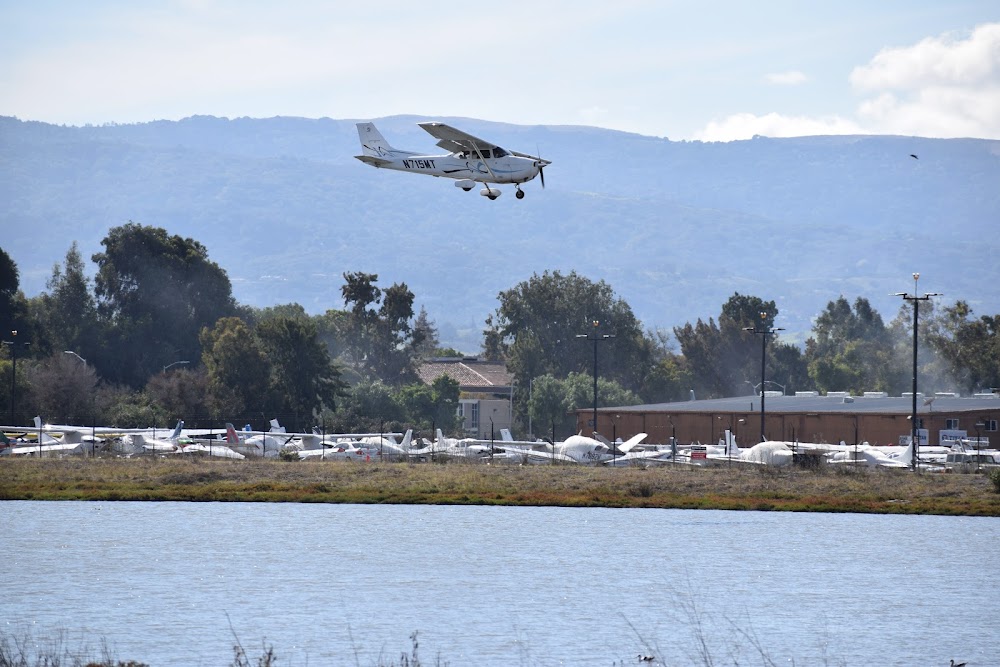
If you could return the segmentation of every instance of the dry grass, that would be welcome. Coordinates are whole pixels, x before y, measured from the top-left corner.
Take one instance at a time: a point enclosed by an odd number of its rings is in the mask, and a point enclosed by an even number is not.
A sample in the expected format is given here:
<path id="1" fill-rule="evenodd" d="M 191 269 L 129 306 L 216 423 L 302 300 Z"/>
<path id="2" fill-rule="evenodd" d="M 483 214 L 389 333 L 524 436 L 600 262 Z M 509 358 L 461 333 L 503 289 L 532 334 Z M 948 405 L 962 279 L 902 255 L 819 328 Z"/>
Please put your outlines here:
<path id="1" fill-rule="evenodd" d="M 464 464 L 435 465 L 398 463 L 286 462 L 271 460 L 224 461 L 173 458 L 75 459 L 7 459 L 0 461 L 0 499 L 245 501 L 363 503 L 470 504 L 684 508 L 897 513 L 1000 516 L 1000 496 L 985 475 L 920 474 L 891 470 L 831 470 L 663 467 L 640 469 L 575 466 L 523 466 Z"/>

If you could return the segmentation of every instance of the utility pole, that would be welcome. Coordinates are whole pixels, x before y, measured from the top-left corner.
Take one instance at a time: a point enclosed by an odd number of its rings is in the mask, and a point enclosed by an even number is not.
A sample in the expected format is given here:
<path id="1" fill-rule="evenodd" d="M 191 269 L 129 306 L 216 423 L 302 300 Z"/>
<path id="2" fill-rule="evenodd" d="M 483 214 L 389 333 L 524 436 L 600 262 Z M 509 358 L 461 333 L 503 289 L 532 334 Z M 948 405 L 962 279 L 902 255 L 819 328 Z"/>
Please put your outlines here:
<path id="1" fill-rule="evenodd" d="M 914 294 L 908 294 L 904 292 L 895 293 L 891 296 L 899 296 L 913 304 L 913 341 L 912 386 L 911 442 L 912 446 L 911 468 L 915 472 L 917 471 L 919 440 L 918 435 L 917 406 L 918 344 L 919 301 L 929 301 L 931 297 L 940 296 L 940 293 L 926 293 L 922 296 L 917 295 L 917 286 L 920 274 L 916 271 L 912 275 L 914 282 Z"/>
<path id="2" fill-rule="evenodd" d="M 592 426 L 595 433 L 597 430 L 597 399 L 598 395 L 597 370 L 597 342 L 614 338 L 615 334 L 601 334 L 597 331 L 600 324 L 599 320 L 592 320 L 592 331 L 585 334 L 576 334 L 576 338 L 581 339 L 593 340 L 593 422 Z"/>
<path id="3" fill-rule="evenodd" d="M 752 327 L 745 327 L 744 331 L 751 332 L 762 336 L 761 368 L 760 399 L 761 397 L 760 420 L 760 442 L 766 441 L 765 428 L 765 409 L 766 381 L 765 377 L 766 369 L 766 345 L 768 337 L 785 329 L 767 326 L 767 313 L 762 311 L 758 314 L 760 315 L 761 323 Z"/>

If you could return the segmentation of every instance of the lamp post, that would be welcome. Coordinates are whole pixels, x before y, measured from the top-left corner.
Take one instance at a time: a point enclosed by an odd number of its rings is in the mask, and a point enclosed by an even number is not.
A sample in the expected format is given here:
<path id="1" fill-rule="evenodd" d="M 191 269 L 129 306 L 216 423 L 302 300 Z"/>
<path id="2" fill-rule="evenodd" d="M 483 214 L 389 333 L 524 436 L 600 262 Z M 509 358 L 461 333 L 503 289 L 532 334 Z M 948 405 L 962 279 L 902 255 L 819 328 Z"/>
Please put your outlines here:
<path id="1" fill-rule="evenodd" d="M 14 425 L 16 406 L 16 352 L 18 344 L 17 339 L 18 330 L 11 330 L 11 334 L 12 340 L 8 341 L 3 341 L 3 345 L 9 345 L 11 349 L 12 369 L 11 368 L 10 407 L 10 424 Z M 20 343 L 26 347 L 31 343 Z"/>
<path id="2" fill-rule="evenodd" d="M 904 292 L 895 293 L 891 296 L 900 296 L 906 301 L 912 302 L 914 315 L 913 324 L 912 404 L 911 427 L 911 442 L 913 446 L 911 460 L 912 471 L 917 472 L 917 465 L 919 441 L 917 436 L 918 430 L 917 413 L 918 337 L 919 301 L 929 301 L 931 297 L 942 295 L 938 293 L 926 293 L 922 296 L 917 296 L 917 285 L 920 275 L 917 271 L 912 274 L 914 282 L 914 294 L 908 294 Z"/>
<path id="3" fill-rule="evenodd" d="M 597 320 L 592 320 L 592 331 L 585 334 L 576 334 L 575 338 L 582 339 L 593 340 L 593 429 L 596 433 L 597 427 L 597 398 L 598 394 L 597 371 L 597 342 L 614 338 L 615 334 L 601 334 L 597 331 L 601 323 Z"/>
<path id="4" fill-rule="evenodd" d="M 165 373 L 167 369 L 168 369 L 176 365 L 185 365 L 191 363 L 187 360 L 180 360 L 171 363 L 163 367 L 162 372 Z"/>
<path id="5" fill-rule="evenodd" d="M 762 339 L 760 396 L 761 400 L 760 417 L 760 442 L 766 441 L 765 430 L 765 402 L 766 386 L 767 380 L 765 379 L 766 365 L 766 345 L 768 336 L 776 334 L 776 332 L 784 330 L 783 328 L 771 327 L 767 326 L 766 322 L 767 316 L 766 312 L 761 311 L 760 314 L 761 321 L 760 326 L 749 327 L 745 327 L 744 331 L 750 332 L 761 335 Z"/>
<path id="6" fill-rule="evenodd" d="M 979 472 L 980 460 L 981 438 L 981 432 L 985 425 L 984 421 L 978 421 L 975 425 L 977 435 L 976 458 L 977 465 L 976 468 L 977 473 Z"/>
<path id="7" fill-rule="evenodd" d="M 96 458 L 96 417 L 95 398 L 93 392 L 91 392 L 91 404 L 92 432 L 93 454 Z M 73 350 L 64 350 L 64 354 L 71 355 L 75 357 L 82 362 L 85 371 L 87 367 L 87 360 Z"/>

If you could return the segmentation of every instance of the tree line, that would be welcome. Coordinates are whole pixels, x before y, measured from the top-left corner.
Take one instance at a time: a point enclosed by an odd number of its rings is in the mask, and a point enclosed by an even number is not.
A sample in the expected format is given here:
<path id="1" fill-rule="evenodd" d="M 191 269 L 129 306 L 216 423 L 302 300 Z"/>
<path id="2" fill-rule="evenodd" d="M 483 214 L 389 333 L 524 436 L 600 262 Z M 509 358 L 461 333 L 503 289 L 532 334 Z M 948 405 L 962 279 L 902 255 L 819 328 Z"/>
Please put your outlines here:
<path id="1" fill-rule="evenodd" d="M 436 328 L 426 311 L 413 312 L 414 295 L 404 282 L 380 287 L 377 274 L 344 273 L 343 306 L 310 316 L 295 302 L 259 309 L 236 303 L 228 276 L 198 241 L 169 234 L 166 230 L 130 222 L 111 229 L 91 259 L 97 269 L 91 281 L 75 241 L 52 271 L 43 294 L 27 299 L 20 290 L 17 263 L 0 247 L 0 328 L 5 338 L 0 366 L 0 409 L 9 404 L 11 424 L 26 424 L 37 414 L 58 423 L 148 426 L 183 417 L 190 426 L 215 426 L 226 421 L 263 428 L 275 416 L 291 430 L 358 431 L 457 428 L 458 382 L 446 376 L 427 386 L 416 374 L 422 359 L 463 354 L 440 346 Z M 779 311 L 775 302 L 735 292 L 722 306 L 719 316 L 675 327 L 670 332 L 647 330 L 605 281 L 594 282 L 577 274 L 545 271 L 498 294 L 498 308 L 487 317 L 479 356 L 505 364 L 515 381 L 515 425 L 546 435 L 573 427 L 568 411 L 591 406 L 596 363 L 599 406 L 662 402 L 751 394 L 760 390 L 761 357 L 764 352 L 768 389 L 901 393 L 909 389 L 912 373 L 912 308 L 907 301 L 888 325 L 865 298 L 831 300 L 818 316 L 803 347 L 770 334 Z M 972 391 L 1000 386 L 1000 315 L 976 317 L 966 302 L 941 307 L 927 301 L 920 310 L 920 380 L 922 390 Z"/>

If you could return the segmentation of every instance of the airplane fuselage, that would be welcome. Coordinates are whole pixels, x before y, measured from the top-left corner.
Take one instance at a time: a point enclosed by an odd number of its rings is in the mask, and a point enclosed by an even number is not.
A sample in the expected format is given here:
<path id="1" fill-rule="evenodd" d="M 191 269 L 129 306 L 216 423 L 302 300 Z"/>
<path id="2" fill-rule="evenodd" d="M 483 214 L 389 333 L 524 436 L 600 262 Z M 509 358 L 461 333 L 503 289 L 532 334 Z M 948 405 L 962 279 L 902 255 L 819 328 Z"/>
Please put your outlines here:
<path id="1" fill-rule="evenodd" d="M 384 152 L 380 159 L 368 162 L 376 167 L 449 178 L 460 180 L 465 179 L 477 182 L 503 184 L 518 184 L 528 182 L 539 174 L 538 160 L 508 155 L 504 157 L 480 159 L 477 155 L 465 156 L 460 154 L 424 155 L 395 150 Z"/>

